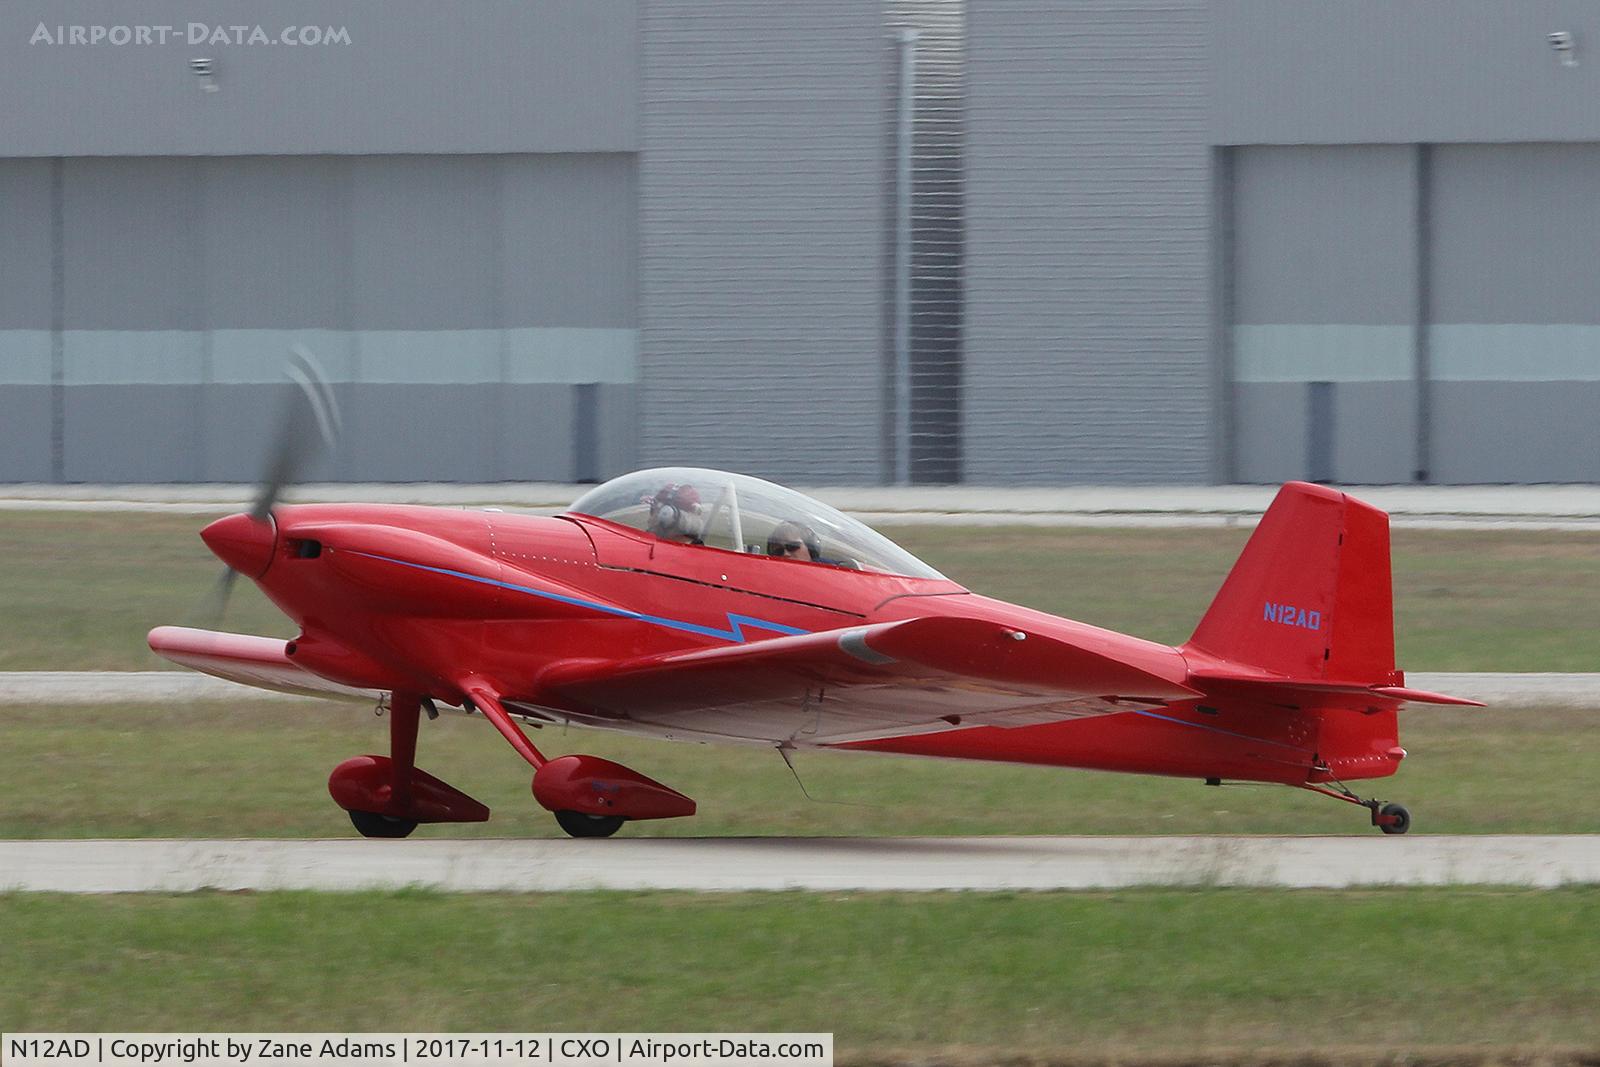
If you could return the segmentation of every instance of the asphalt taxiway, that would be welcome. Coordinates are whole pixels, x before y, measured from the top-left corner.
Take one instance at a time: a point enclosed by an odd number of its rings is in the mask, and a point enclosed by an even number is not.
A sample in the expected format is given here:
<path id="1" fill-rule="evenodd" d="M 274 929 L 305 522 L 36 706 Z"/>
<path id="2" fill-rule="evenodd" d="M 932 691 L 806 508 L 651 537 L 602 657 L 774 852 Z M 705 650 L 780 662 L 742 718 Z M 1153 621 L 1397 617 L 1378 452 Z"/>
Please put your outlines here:
<path id="1" fill-rule="evenodd" d="M 1541 887 L 1600 882 L 1600 835 L 1522 836 L 1381 836 L 1364 837 L 1221 837 L 797 838 L 548 840 L 134 840 L 0 841 L 0 890 L 100 893 L 311 889 L 343 891 L 417 886 L 452 892 L 543 892 L 594 889 L 716 891 L 983 891 L 1121 888 L 1139 886 L 1254 886 L 1312 888 L 1480 884 Z"/>

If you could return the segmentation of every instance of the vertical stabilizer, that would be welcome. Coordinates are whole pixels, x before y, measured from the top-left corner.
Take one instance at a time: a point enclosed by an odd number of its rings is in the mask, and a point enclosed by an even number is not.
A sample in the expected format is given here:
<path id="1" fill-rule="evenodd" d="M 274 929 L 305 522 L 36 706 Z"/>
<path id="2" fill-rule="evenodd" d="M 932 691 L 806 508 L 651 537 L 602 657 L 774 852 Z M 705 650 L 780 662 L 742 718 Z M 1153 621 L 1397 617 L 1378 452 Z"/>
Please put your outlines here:
<path id="1" fill-rule="evenodd" d="M 1394 672 L 1394 637 L 1388 518 L 1381 510 L 1327 487 L 1292 481 L 1281 488 L 1185 649 L 1297 679 L 1389 683 Z"/>

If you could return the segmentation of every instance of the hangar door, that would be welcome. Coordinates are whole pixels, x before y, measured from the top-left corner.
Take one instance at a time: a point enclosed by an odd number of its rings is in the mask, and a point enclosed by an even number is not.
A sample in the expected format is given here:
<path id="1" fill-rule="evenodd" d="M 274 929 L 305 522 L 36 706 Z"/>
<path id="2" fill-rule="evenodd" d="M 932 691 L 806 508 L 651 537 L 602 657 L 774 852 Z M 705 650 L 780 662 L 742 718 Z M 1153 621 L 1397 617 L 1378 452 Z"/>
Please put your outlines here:
<path id="1" fill-rule="evenodd" d="M 555 153 L 506 155 L 131 157 L 0 160 L 0 432 L 0 480 L 113 482 L 255 481 L 277 429 L 288 348 L 302 342 L 318 354 L 339 396 L 346 430 L 337 454 L 311 473 L 313 479 L 397 481 L 594 480 L 633 465 L 637 377 L 635 165 L 628 154 Z"/>
<path id="2" fill-rule="evenodd" d="M 1408 482 L 1414 476 L 1417 402 L 1414 381 L 1417 319 L 1417 154 L 1411 146 L 1272 146 L 1235 149 L 1233 169 L 1233 284 L 1234 476 L 1240 481 L 1269 483 L 1292 479 L 1362 483 Z"/>
<path id="3" fill-rule="evenodd" d="M 1438 146 L 1432 149 L 1431 214 L 1433 219 L 1429 348 L 1432 393 L 1432 478 L 1442 482 L 1600 482 L 1600 251 L 1600 145 L 1588 144 Z"/>
<path id="4" fill-rule="evenodd" d="M 1600 244 L 1600 146 L 1592 144 L 1269 146 L 1234 149 L 1231 154 L 1231 361 L 1234 407 L 1233 471 L 1238 481 L 1267 482 L 1296 478 L 1347 483 L 1511 483 L 1600 481 L 1600 272 L 1591 268 Z"/>

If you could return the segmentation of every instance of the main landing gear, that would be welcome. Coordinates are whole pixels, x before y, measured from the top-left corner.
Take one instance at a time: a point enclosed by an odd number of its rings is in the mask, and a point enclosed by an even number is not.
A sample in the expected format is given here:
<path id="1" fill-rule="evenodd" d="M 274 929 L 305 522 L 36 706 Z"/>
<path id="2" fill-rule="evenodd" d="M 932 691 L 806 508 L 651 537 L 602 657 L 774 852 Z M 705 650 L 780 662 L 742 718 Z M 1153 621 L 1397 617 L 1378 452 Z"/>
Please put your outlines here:
<path id="1" fill-rule="evenodd" d="M 627 821 L 681 817 L 695 814 L 695 801 L 624 766 L 592 755 L 569 755 L 548 761 L 528 740 L 491 692 L 474 692 L 473 707 L 485 713 L 535 771 L 531 787 L 535 798 L 570 836 L 577 838 L 609 838 Z M 390 756 L 362 755 L 343 762 L 330 775 L 329 791 L 359 833 L 368 838 L 405 838 L 421 823 L 486 821 L 490 809 L 414 765 L 421 698 L 416 694 L 393 693 L 390 711 Z"/>
<path id="2" fill-rule="evenodd" d="M 1342 783 L 1336 781 L 1337 790 L 1308 783 L 1301 784 L 1301 788 L 1370 809 L 1372 826 L 1389 835 L 1406 834 L 1411 825 L 1411 817 L 1407 808 L 1397 803 L 1386 803 L 1377 799 L 1363 799 Z"/>
<path id="3" fill-rule="evenodd" d="M 480 822 L 488 819 L 490 809 L 469 796 L 415 766 L 416 741 L 422 701 L 416 694 L 394 693 L 389 711 L 391 756 L 369 755 L 356 756 L 336 766 L 329 779 L 329 793 L 338 805 L 347 811 L 356 831 L 369 838 L 405 838 L 421 823 L 450 822 Z"/>

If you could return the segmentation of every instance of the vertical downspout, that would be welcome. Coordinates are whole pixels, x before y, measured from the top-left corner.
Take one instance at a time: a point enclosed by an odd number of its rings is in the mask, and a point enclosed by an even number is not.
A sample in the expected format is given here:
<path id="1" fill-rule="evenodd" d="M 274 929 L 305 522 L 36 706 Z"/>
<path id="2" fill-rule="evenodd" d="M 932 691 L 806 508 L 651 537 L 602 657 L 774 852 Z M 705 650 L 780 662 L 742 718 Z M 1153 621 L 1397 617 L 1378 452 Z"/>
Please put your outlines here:
<path id="1" fill-rule="evenodd" d="M 64 159 L 56 156 L 50 163 L 51 300 L 51 379 L 50 400 L 51 422 L 51 482 L 58 484 L 65 483 L 65 369 L 64 346 L 65 311 L 64 224 Z"/>
<path id="2" fill-rule="evenodd" d="M 1431 359 L 1429 328 L 1432 317 L 1431 296 L 1431 238 L 1432 160 L 1431 145 L 1420 143 L 1416 145 L 1415 243 L 1416 247 L 1415 280 L 1414 375 L 1416 402 L 1416 429 L 1414 482 L 1425 483 L 1432 482 L 1432 414 Z"/>
<path id="3" fill-rule="evenodd" d="M 911 485 L 911 356 L 910 349 L 911 311 L 912 147 L 915 113 L 916 31 L 906 30 L 898 34 L 900 68 L 895 183 L 894 330 L 894 395 L 895 415 L 894 482 L 900 485 Z"/>
<path id="4" fill-rule="evenodd" d="M 1233 342 L 1235 261 L 1234 148 L 1219 145 L 1212 150 L 1213 213 L 1212 218 L 1212 384 L 1216 417 L 1213 428 L 1213 482 L 1229 485 L 1238 480 L 1237 443 L 1237 406 Z"/>

